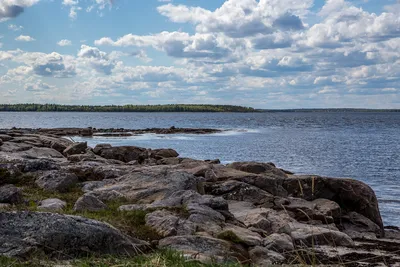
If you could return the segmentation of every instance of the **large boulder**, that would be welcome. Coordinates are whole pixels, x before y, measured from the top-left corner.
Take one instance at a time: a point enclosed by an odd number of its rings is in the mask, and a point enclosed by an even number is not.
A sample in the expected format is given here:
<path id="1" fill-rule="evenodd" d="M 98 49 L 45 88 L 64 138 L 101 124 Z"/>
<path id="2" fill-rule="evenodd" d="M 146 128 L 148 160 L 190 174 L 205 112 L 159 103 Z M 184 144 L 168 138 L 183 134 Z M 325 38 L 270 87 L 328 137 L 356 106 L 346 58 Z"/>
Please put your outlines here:
<path id="1" fill-rule="evenodd" d="M 75 174 L 63 171 L 49 171 L 41 176 L 35 181 L 36 185 L 45 190 L 50 191 L 66 192 L 76 185 L 79 181 L 78 178 Z"/>
<path id="2" fill-rule="evenodd" d="M 63 152 L 65 155 L 70 156 L 68 155 L 82 154 L 86 152 L 87 146 L 87 142 L 76 142 L 67 147 Z"/>
<path id="3" fill-rule="evenodd" d="M 353 211 L 362 215 L 374 222 L 380 227 L 381 231 L 380 235 L 384 236 L 383 224 L 378 205 L 378 201 L 374 192 L 369 186 L 362 182 L 356 180 L 350 179 L 329 178 L 316 176 L 293 176 L 287 179 L 283 179 L 282 185 L 291 196 L 305 199 L 311 201 L 320 198 L 328 199 L 338 203 L 342 210 L 343 214 Z"/>
<path id="4" fill-rule="evenodd" d="M 13 185 L 5 185 L 0 187 L 0 203 L 16 204 L 22 202 L 23 198 L 22 193 L 22 189 L 18 188 Z"/>
<path id="5" fill-rule="evenodd" d="M 107 254 L 132 256 L 143 250 L 147 246 L 146 242 L 126 236 L 114 228 L 104 223 L 76 216 L 71 216 L 49 213 L 23 212 L 0 212 L 0 255 L 11 257 L 29 258 L 30 256 L 61 259 L 68 259 L 80 256 L 86 256 L 92 254 L 102 255 Z"/>

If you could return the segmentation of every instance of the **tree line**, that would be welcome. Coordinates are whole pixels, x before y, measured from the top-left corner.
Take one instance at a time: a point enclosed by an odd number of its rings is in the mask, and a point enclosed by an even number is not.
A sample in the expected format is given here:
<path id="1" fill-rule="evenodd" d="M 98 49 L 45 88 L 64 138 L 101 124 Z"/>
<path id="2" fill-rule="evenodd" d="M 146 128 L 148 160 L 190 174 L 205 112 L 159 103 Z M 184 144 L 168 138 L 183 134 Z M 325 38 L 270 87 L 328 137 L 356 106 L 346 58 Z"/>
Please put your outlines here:
<path id="1" fill-rule="evenodd" d="M 103 106 L 97 105 L 69 105 L 47 104 L 34 104 L 29 103 L 27 104 L 0 104 L 0 111 L 5 112 L 254 112 L 258 111 L 249 107 L 236 106 L 232 105 L 216 105 L 194 104 L 179 104 L 157 105 L 107 105 Z"/>

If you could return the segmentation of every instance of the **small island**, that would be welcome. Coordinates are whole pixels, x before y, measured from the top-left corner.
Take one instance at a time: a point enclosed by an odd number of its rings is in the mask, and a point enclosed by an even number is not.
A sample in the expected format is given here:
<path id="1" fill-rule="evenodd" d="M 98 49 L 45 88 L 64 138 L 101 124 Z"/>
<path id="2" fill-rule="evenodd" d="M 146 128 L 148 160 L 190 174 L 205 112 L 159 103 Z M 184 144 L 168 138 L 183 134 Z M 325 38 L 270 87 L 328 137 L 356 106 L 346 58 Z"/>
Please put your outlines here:
<path id="1" fill-rule="evenodd" d="M 161 261 L 163 266 L 269 266 L 273 264 L 346 265 L 350 266 L 383 265 L 399 262 L 400 229 L 396 227 L 384 226 L 374 191 L 367 184 L 351 179 L 331 178 L 314 175 L 296 175 L 271 163 L 249 162 L 237 162 L 226 165 L 220 163 L 219 159 L 200 160 L 180 157 L 178 152 L 171 148 L 150 149 L 132 146 L 113 146 L 103 143 L 90 148 L 85 142 L 73 142 L 48 130 L 40 132 L 12 129 L 0 130 L 0 265 L 5 266 L 115 266 L 161 266 L 150 264 Z"/>

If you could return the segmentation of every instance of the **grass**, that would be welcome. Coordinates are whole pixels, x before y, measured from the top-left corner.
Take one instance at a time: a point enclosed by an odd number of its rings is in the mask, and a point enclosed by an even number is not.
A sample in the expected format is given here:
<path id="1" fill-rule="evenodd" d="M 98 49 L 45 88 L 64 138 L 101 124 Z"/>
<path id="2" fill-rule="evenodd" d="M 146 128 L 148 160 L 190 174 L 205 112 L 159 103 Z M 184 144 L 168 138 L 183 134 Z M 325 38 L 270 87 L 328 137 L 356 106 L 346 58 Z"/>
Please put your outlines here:
<path id="1" fill-rule="evenodd" d="M 137 256 L 132 258 L 119 258 L 108 256 L 97 258 L 84 258 L 66 262 L 46 262 L 33 260 L 29 261 L 20 261 L 4 257 L 0 257 L 0 266 L 5 267 L 25 267 L 29 266 L 42 267 L 53 266 L 57 264 L 76 267 L 136 267 L 140 266 L 147 267 L 167 267 L 171 266 L 180 267 L 215 267 L 219 266 L 226 267 L 238 267 L 242 265 L 229 263 L 223 264 L 218 263 L 203 264 L 197 261 L 185 259 L 185 258 L 181 253 L 171 250 L 160 250 L 150 254 Z"/>

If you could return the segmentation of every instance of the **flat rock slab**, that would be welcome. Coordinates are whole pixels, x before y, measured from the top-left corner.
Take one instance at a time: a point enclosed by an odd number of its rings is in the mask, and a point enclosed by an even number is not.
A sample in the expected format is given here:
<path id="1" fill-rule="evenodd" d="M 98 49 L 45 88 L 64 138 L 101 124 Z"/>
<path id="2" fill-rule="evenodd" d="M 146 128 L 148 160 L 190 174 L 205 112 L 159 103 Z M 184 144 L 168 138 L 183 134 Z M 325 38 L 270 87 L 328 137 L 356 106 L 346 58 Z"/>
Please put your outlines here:
<path id="1" fill-rule="evenodd" d="M 117 198 L 124 197 L 132 201 L 138 201 L 142 203 L 151 203 L 157 200 L 163 199 L 175 192 L 182 190 L 196 190 L 201 179 L 185 172 L 169 170 L 165 168 L 156 167 L 154 168 L 149 167 L 147 168 L 138 169 L 131 173 L 118 178 L 95 182 L 89 182 L 85 183 L 84 190 L 99 198 L 101 200 L 114 200 Z"/>
<path id="2" fill-rule="evenodd" d="M 70 258 L 95 254 L 103 255 L 106 254 L 131 256 L 137 254 L 140 250 L 145 248 L 148 244 L 143 241 L 129 237 L 124 235 L 116 229 L 104 223 L 81 217 L 64 215 L 49 213 L 25 212 L 0 212 L 0 255 L 11 257 L 15 257 L 28 258 L 33 255 L 59 259 Z"/>

